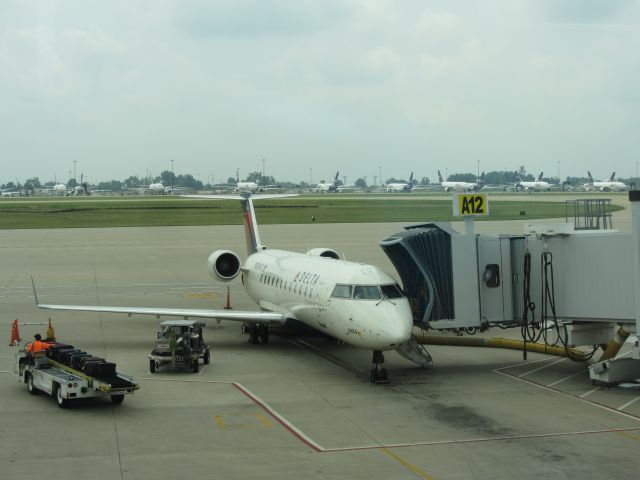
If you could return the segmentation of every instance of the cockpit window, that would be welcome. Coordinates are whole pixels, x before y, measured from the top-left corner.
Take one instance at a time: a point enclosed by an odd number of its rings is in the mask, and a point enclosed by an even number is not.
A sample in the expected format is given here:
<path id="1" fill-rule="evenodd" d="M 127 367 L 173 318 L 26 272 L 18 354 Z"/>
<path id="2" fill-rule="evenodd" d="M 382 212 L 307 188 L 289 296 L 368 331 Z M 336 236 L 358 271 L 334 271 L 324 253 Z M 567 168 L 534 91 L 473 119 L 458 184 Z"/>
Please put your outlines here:
<path id="1" fill-rule="evenodd" d="M 351 298 L 352 290 L 352 286 L 350 285 L 342 285 L 338 284 L 334 289 L 332 295 L 332 297 L 343 298 Z"/>
<path id="2" fill-rule="evenodd" d="M 355 286 L 354 290 L 354 294 L 353 299 L 380 299 L 380 293 L 377 286 L 373 285 L 367 286 Z"/>
<path id="3" fill-rule="evenodd" d="M 399 298 L 404 296 L 398 284 L 390 284 L 386 285 L 380 285 L 381 291 L 383 296 L 390 299 Z"/>

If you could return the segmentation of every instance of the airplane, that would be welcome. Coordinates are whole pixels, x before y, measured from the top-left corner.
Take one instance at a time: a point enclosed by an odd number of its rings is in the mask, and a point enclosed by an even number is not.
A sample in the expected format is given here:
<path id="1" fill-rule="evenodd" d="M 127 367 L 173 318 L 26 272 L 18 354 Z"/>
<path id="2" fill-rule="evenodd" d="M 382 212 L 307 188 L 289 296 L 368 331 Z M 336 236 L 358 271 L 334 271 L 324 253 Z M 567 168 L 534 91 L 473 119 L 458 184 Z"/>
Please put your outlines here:
<path id="1" fill-rule="evenodd" d="M 595 181 L 591 174 L 588 170 L 588 174 L 589 182 L 584 184 L 585 189 L 588 190 L 597 189 L 601 191 L 624 191 L 627 187 L 623 182 L 615 181 L 615 170 L 611 175 L 607 181 Z"/>
<path id="2" fill-rule="evenodd" d="M 517 177 L 519 181 L 515 185 L 516 190 L 525 190 L 529 191 L 534 190 L 539 191 L 544 190 L 549 191 L 552 186 L 547 181 L 542 180 L 543 176 L 543 172 L 541 172 L 535 181 L 523 181 L 518 173 L 516 172 Z"/>
<path id="3" fill-rule="evenodd" d="M 375 266 L 341 260 L 335 250 L 328 248 L 313 248 L 303 253 L 268 248 L 261 243 L 251 193 L 245 192 L 239 195 L 192 195 L 188 198 L 241 200 L 245 226 L 245 237 L 248 256 L 243 266 L 238 255 L 230 250 L 216 250 L 208 256 L 207 266 L 211 276 L 226 283 L 240 276 L 246 293 L 260 308 L 262 312 L 175 308 L 153 308 L 40 304 L 34 287 L 37 307 L 41 309 L 102 312 L 164 316 L 210 318 L 243 322 L 245 331 L 249 332 L 251 343 L 268 343 L 270 326 L 297 326 L 301 324 L 352 346 L 372 350 L 374 367 L 371 371 L 370 380 L 374 383 L 387 383 L 387 370 L 379 366 L 384 363 L 384 351 L 395 350 L 402 356 L 422 366 L 432 365 L 431 355 L 412 337 L 413 318 L 408 300 L 393 277 Z M 297 194 L 266 195 L 255 199 L 289 197 Z"/>
<path id="4" fill-rule="evenodd" d="M 390 183 L 385 186 L 386 192 L 411 192 L 414 186 L 415 182 L 413 179 L 413 172 L 411 172 L 408 182 L 394 183 Z"/>
<path id="5" fill-rule="evenodd" d="M 0 193 L 2 197 L 14 197 L 19 195 L 19 192 L 14 189 L 2 189 L 1 191 L 0 189 Z"/>
<path id="6" fill-rule="evenodd" d="M 316 192 L 325 193 L 334 193 L 338 191 L 339 187 L 339 179 L 338 181 L 339 174 L 339 170 L 336 174 L 332 183 L 328 183 L 324 182 L 318 183 L 316 188 Z"/>
<path id="7" fill-rule="evenodd" d="M 145 193 L 154 194 L 162 194 L 160 195 L 170 194 L 174 192 L 181 192 L 189 188 L 182 187 L 170 186 L 166 186 L 161 182 L 157 182 L 144 187 L 142 187 Z"/>
<path id="8" fill-rule="evenodd" d="M 451 181 L 444 181 L 440 171 L 438 169 L 438 175 L 440 186 L 446 191 L 458 190 L 461 191 L 475 191 L 479 189 L 481 184 L 484 182 L 484 173 L 483 171 L 479 179 L 475 182 Z"/>
<path id="9" fill-rule="evenodd" d="M 234 191 L 235 193 L 244 192 L 256 193 L 257 192 L 263 192 L 264 190 L 259 184 L 255 182 L 245 181 L 241 182 L 239 178 L 239 168 L 236 171 L 236 176 L 237 182 Z"/>

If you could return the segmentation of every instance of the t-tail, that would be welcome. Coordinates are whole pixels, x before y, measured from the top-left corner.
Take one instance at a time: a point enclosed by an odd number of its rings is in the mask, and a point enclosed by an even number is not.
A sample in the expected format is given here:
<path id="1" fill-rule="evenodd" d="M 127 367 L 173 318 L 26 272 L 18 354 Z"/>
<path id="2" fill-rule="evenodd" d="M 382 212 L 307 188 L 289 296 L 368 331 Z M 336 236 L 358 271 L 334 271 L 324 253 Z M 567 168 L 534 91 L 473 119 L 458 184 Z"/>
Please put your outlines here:
<path id="1" fill-rule="evenodd" d="M 264 248 L 261 243 L 257 224 L 255 215 L 255 211 L 250 193 L 242 193 L 243 200 L 241 200 L 245 225 L 245 235 L 247 251 L 247 255 L 250 255 Z"/>

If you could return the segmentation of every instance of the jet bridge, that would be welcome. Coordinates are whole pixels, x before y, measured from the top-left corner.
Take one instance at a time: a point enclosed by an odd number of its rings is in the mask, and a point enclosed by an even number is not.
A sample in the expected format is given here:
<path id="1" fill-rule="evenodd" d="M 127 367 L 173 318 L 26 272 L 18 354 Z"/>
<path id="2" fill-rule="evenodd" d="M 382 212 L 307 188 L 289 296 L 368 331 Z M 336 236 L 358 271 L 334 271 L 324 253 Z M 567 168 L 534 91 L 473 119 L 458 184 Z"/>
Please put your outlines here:
<path id="1" fill-rule="evenodd" d="M 607 383 L 616 383 L 623 380 L 640 378 L 640 347 L 637 335 L 640 330 L 640 191 L 631 191 L 630 196 L 633 219 L 633 233 L 621 233 L 610 228 L 597 230 L 578 228 L 569 223 L 527 225 L 522 235 L 480 235 L 459 233 L 448 223 L 428 223 L 410 226 L 380 242 L 381 247 L 394 265 L 399 274 L 413 310 L 415 324 L 422 328 L 472 333 L 494 326 L 523 326 L 523 331 L 536 328 L 546 331 L 553 330 L 557 343 L 565 347 L 606 345 L 620 326 L 626 332 L 633 333 L 631 355 L 626 358 L 613 358 L 596 363 L 590 369 L 592 380 Z"/>

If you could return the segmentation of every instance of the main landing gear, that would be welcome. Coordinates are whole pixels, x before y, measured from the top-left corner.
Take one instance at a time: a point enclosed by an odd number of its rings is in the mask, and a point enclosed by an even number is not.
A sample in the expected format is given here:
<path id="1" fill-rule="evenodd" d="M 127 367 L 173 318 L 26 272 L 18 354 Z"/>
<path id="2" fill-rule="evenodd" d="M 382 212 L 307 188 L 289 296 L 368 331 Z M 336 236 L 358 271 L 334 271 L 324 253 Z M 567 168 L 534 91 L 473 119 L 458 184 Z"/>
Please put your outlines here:
<path id="1" fill-rule="evenodd" d="M 375 384 L 385 384 L 389 383 L 387 371 L 386 369 L 380 367 L 380 365 L 384 363 L 384 356 L 382 351 L 375 351 L 374 349 L 373 354 L 372 362 L 374 363 L 374 367 L 371 371 L 370 377 L 370 381 Z"/>
<path id="2" fill-rule="evenodd" d="M 259 324 L 251 324 L 243 326 L 243 331 L 249 333 L 249 342 L 253 344 L 264 343 L 269 343 L 269 331 L 267 325 Z"/>

